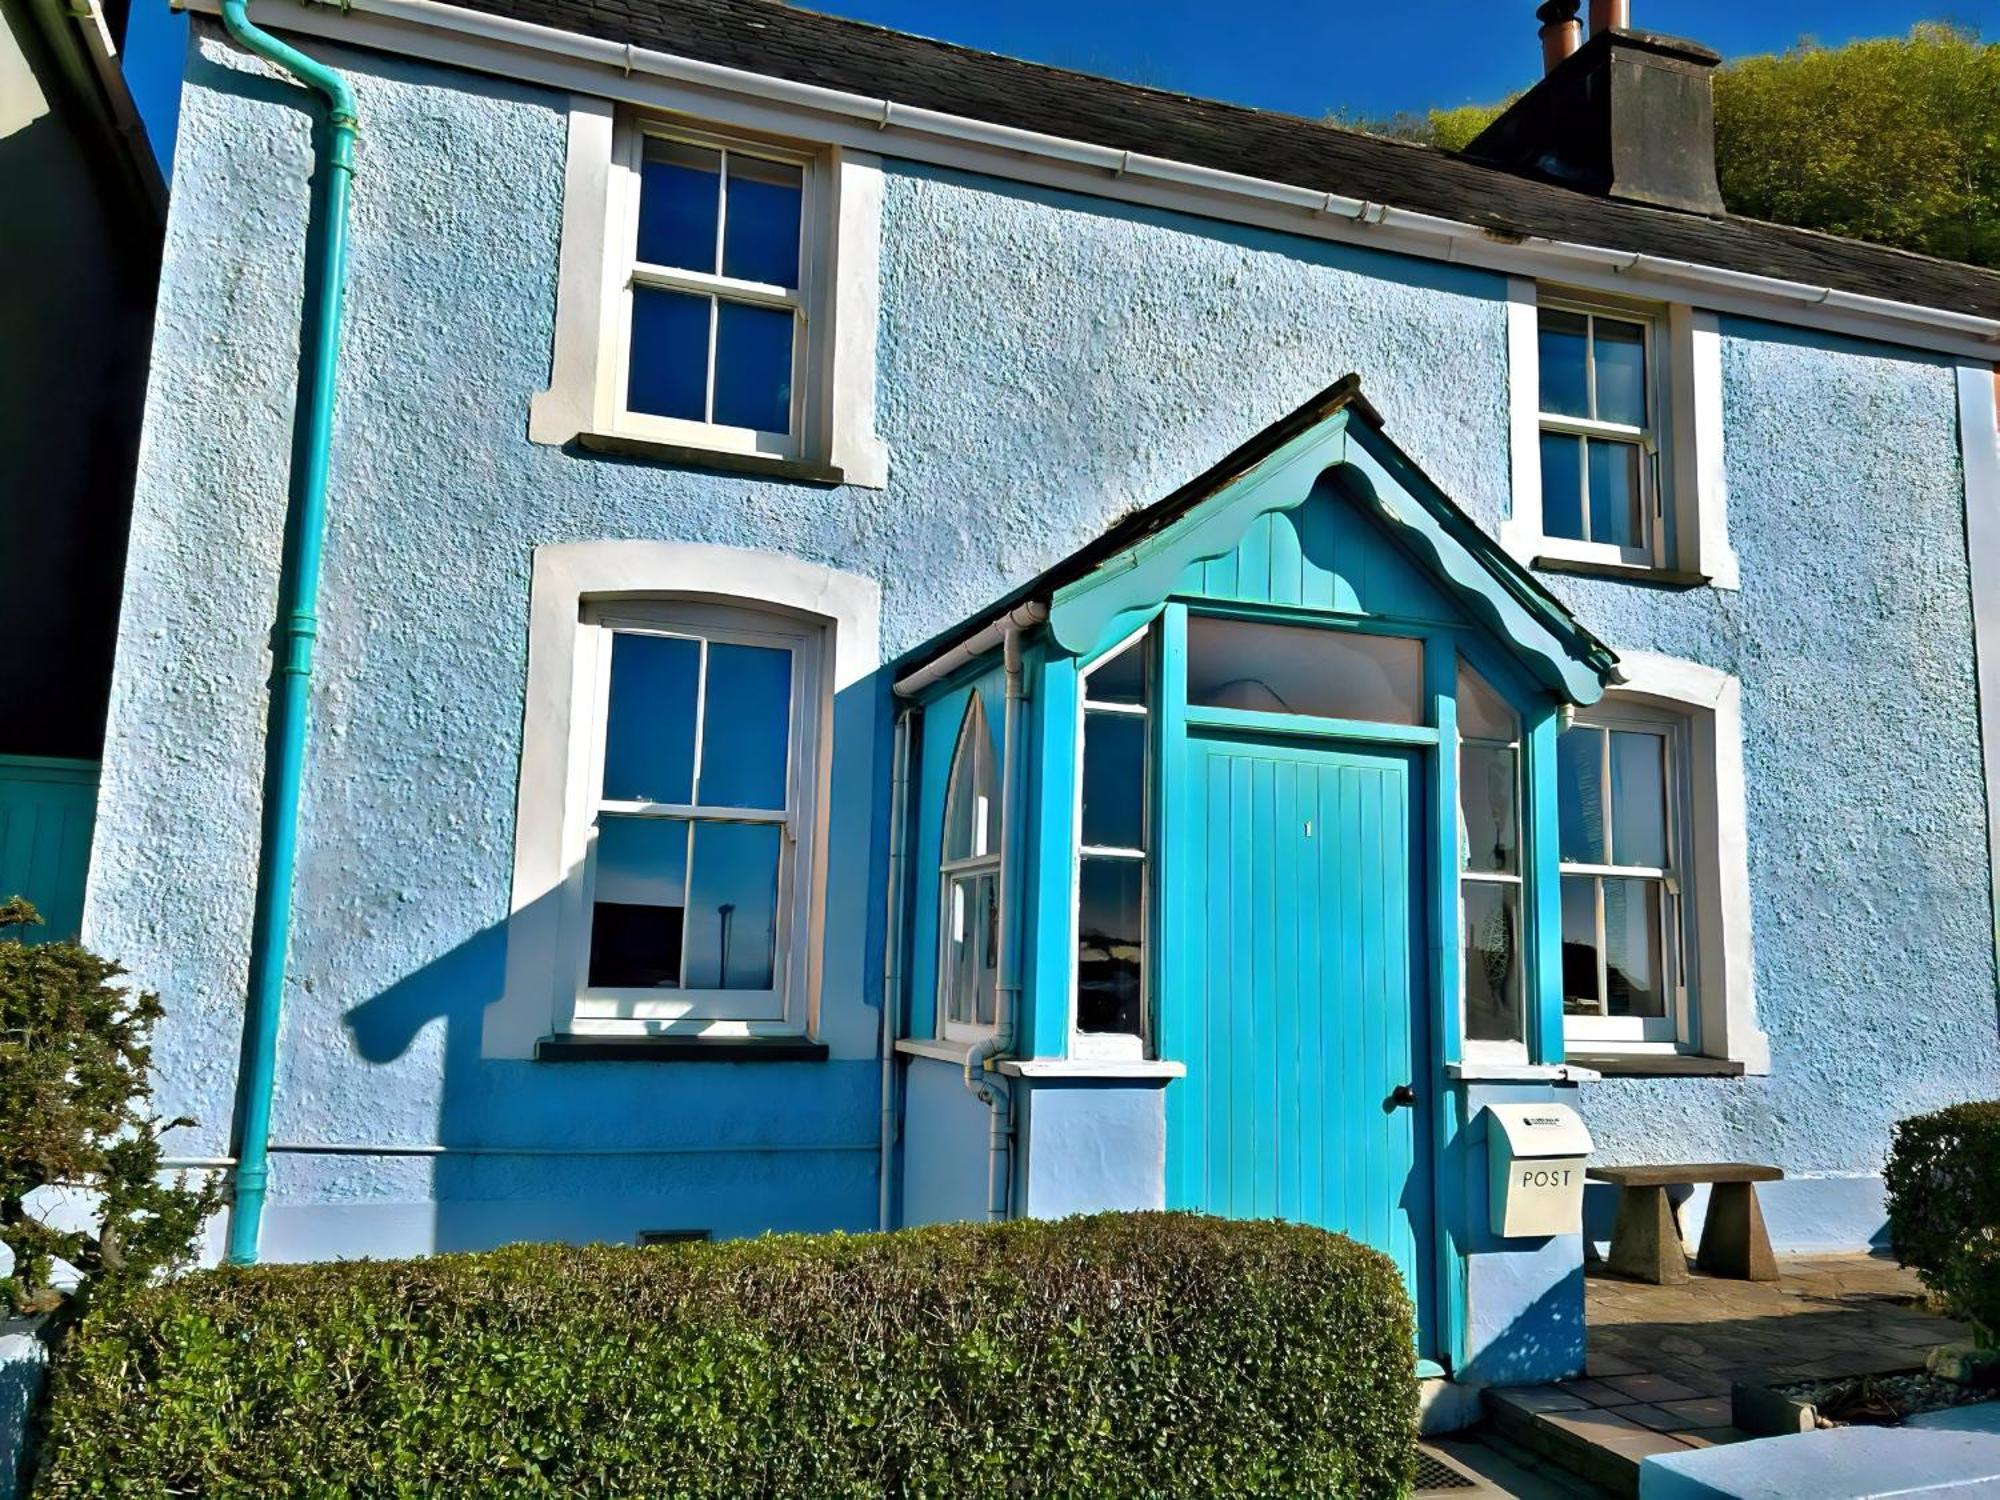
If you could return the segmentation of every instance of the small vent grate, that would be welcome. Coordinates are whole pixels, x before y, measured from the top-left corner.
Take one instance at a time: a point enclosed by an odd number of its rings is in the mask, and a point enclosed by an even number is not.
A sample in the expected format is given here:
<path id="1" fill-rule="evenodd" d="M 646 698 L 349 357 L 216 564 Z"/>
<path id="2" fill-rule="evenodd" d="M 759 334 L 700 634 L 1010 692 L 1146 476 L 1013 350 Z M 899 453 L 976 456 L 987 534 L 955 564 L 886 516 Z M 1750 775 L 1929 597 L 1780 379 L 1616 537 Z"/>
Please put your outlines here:
<path id="1" fill-rule="evenodd" d="M 1481 1488 L 1478 1481 L 1455 1468 L 1430 1450 L 1419 1448 L 1414 1490 L 1419 1497 L 1436 1493 L 1470 1490 Z"/>

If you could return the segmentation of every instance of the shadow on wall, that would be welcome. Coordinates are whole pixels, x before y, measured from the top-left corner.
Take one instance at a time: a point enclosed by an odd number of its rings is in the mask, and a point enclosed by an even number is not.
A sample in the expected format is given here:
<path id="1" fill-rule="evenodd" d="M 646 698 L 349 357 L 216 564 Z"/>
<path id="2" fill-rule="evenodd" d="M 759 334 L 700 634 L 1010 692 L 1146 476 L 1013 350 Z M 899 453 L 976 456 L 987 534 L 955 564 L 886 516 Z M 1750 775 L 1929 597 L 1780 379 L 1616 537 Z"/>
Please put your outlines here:
<path id="1" fill-rule="evenodd" d="M 830 1060 L 802 1062 L 534 1061 L 517 1040 L 486 1056 L 489 1008 L 505 1000 L 511 1029 L 522 1038 L 555 1030 L 556 971 L 572 948 L 560 940 L 561 884 L 346 1011 L 343 1020 L 361 1060 L 383 1068 L 409 1055 L 424 1032 L 423 1057 L 382 1076 L 391 1089 L 414 1068 L 440 1070 L 419 1084 L 437 1099 L 435 1126 L 400 1115 L 402 1131 L 419 1133 L 396 1153 L 321 1155 L 274 1151 L 283 1175 L 276 1186 L 266 1240 L 273 1259 L 471 1249 L 517 1240 L 625 1240 L 644 1230 L 732 1237 L 773 1231 L 868 1230 L 876 1227 L 880 1070 L 873 1048 L 879 1011 L 887 829 L 878 825 L 890 736 L 867 732 L 885 706 L 885 684 L 875 672 L 836 693 L 833 711 L 835 758 L 828 795 L 819 1038 L 832 1048 Z M 333 1128 L 373 1135 L 360 1108 Z"/>

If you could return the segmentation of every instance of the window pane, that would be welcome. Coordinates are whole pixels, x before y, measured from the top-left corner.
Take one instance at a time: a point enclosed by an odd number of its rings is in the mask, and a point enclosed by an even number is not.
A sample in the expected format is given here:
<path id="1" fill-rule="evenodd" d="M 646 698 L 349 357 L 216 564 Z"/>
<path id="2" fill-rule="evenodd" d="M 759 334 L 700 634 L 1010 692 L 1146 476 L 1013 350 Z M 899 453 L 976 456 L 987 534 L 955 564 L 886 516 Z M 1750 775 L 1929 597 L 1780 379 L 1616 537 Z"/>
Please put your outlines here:
<path id="1" fill-rule="evenodd" d="M 1636 444 L 1586 439 L 1589 467 L 1590 540 L 1632 549 L 1646 544 L 1640 473 L 1643 455 Z"/>
<path id="2" fill-rule="evenodd" d="M 992 1025 L 994 1017 L 998 924 L 996 881 L 990 872 L 954 877 L 949 881 L 946 908 L 947 1017 L 954 1023 L 972 1025 Z"/>
<path id="3" fill-rule="evenodd" d="M 1614 731 L 1610 733 L 1613 821 L 1610 862 L 1623 865 L 1665 868 L 1668 864 L 1665 797 L 1664 737 L 1647 733 Z"/>
<path id="4" fill-rule="evenodd" d="M 725 276 L 795 289 L 799 286 L 799 260 L 802 174 L 799 167 L 733 154 L 728 163 L 728 188 L 722 271 Z"/>
<path id="5" fill-rule="evenodd" d="M 1539 314 L 1540 411 L 1552 414 L 1580 417 L 1589 417 L 1586 357 L 1587 321 L 1584 315 L 1545 308 Z"/>
<path id="6" fill-rule="evenodd" d="M 1519 874 L 1516 756 L 1514 750 L 1477 745 L 1464 745 L 1460 755 L 1460 786 L 1464 868 L 1477 872 Z"/>
<path id="7" fill-rule="evenodd" d="M 1086 713 L 1085 722 L 1082 800 L 1082 842 L 1086 845 L 1134 849 L 1145 848 L 1144 803 L 1146 719 L 1130 715 Z"/>
<path id="8" fill-rule="evenodd" d="M 981 857 L 998 852 L 997 782 L 986 721 L 975 690 L 968 703 L 954 755 L 947 805 L 943 858 L 947 861 Z"/>
<path id="9" fill-rule="evenodd" d="M 687 638 L 620 632 L 613 633 L 602 793 L 609 800 L 685 803 L 691 801 L 700 642 Z"/>
<path id="10" fill-rule="evenodd" d="M 1605 862 L 1602 759 L 1604 747 L 1601 730 L 1576 725 L 1559 735 L 1557 760 L 1559 801 L 1560 857 L 1563 861 L 1592 864 Z"/>
<path id="11" fill-rule="evenodd" d="M 688 826 L 683 820 L 604 816 L 599 821 L 596 841 L 588 983 L 594 988 L 671 988 L 680 985 Z"/>
<path id="12" fill-rule="evenodd" d="M 1561 880 L 1561 913 L 1563 1006 L 1566 1014 L 1598 1015 L 1602 1013 L 1598 979 L 1597 904 L 1597 878 L 1589 876 L 1564 876 Z"/>
<path id="13" fill-rule="evenodd" d="M 646 142 L 642 164 L 637 260 L 652 264 L 709 273 L 715 272 L 721 154 L 712 150 L 650 137 Z"/>
<path id="14" fill-rule="evenodd" d="M 1086 857 L 1081 862 L 1079 885 L 1078 991 L 1077 1026 L 1081 1032 L 1137 1034 L 1141 1031 L 1144 862 Z"/>
<path id="15" fill-rule="evenodd" d="M 1196 706 L 1277 712 L 1405 724 L 1422 723 L 1422 643 L 1411 639 L 1195 615 L 1188 622 L 1188 702 Z"/>
<path id="16" fill-rule="evenodd" d="M 723 301 L 719 304 L 716 346 L 714 420 L 719 424 L 785 434 L 790 428 L 794 316 L 791 311 Z"/>
<path id="17" fill-rule="evenodd" d="M 688 905 L 687 980 L 690 989 L 767 990 L 773 988 L 778 868 L 782 830 L 777 824 L 734 824 L 703 822 L 695 826 Z"/>
<path id="18" fill-rule="evenodd" d="M 1457 696 L 1457 722 L 1461 737 L 1512 742 L 1519 739 L 1519 720 L 1512 708 L 1493 686 L 1461 657 L 1458 663 Z"/>
<path id="19" fill-rule="evenodd" d="M 1666 1014 L 1660 947 L 1660 882 L 1642 878 L 1606 878 L 1603 882 L 1608 1014 L 1616 1016 L 1658 1017 Z"/>
<path id="20" fill-rule="evenodd" d="M 792 682 L 792 653 L 786 649 L 717 642 L 711 644 L 705 696 L 699 801 L 706 806 L 781 810 L 787 806 L 787 774 Z"/>
<path id="21" fill-rule="evenodd" d="M 1543 530 L 1546 535 L 1580 540 L 1584 539 L 1581 458 L 1584 439 L 1565 434 L 1543 433 L 1540 441 L 1542 474 Z"/>
<path id="22" fill-rule="evenodd" d="M 1103 703 L 1142 705 L 1146 702 L 1147 674 L 1147 638 L 1142 636 L 1114 656 L 1103 660 L 1091 668 L 1085 679 L 1085 695 L 1088 700 Z"/>
<path id="23" fill-rule="evenodd" d="M 1595 321 L 1596 416 L 1599 420 L 1641 427 L 1647 426 L 1646 409 L 1645 330 L 1642 324 L 1599 316 Z"/>
<path id="24" fill-rule="evenodd" d="M 1466 882 L 1462 884 L 1466 1038 L 1477 1041 L 1522 1041 L 1525 1037 L 1521 998 L 1521 971 L 1518 885 Z"/>
<path id="25" fill-rule="evenodd" d="M 707 370 L 711 298 L 645 287 L 634 287 L 632 295 L 632 329 L 627 399 L 629 411 L 694 421 L 706 420 Z"/>

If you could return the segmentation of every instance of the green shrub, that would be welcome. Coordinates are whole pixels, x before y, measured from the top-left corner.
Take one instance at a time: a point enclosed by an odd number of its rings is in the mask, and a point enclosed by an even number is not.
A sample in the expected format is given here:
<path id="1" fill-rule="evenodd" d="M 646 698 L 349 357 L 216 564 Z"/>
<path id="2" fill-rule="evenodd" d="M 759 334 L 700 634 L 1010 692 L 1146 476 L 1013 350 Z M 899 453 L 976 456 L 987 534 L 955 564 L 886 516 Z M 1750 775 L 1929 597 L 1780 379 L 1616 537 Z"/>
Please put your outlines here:
<path id="1" fill-rule="evenodd" d="M 19 898 L 0 904 L 0 1240 L 14 1256 L 13 1273 L 0 1281 L 0 1312 L 70 1312 L 51 1280 L 53 1261 L 64 1260 L 84 1275 L 83 1290 L 94 1297 L 144 1283 L 158 1271 L 186 1262 L 202 1222 L 219 1204 L 217 1191 L 161 1181 L 159 1134 L 186 1121 L 162 1122 L 149 1112 L 149 1032 L 163 1012 L 158 996 L 116 986 L 121 968 L 71 942 L 24 945 L 9 931 L 41 922 L 33 907 Z M 51 1188 L 88 1193 L 95 1205 L 94 1224 L 85 1228 L 54 1228 L 29 1206 L 32 1194 Z"/>
<path id="2" fill-rule="evenodd" d="M 1928 1287 L 1957 1316 L 1973 1325 L 1983 1343 L 1992 1344 L 2000 1337 L 2000 1100 L 1960 1104 L 1897 1123 L 1885 1174 L 1892 1244 L 1902 1263 L 1915 1269 Z"/>
<path id="3" fill-rule="evenodd" d="M 970 1495 L 1399 1495 L 1412 1476 L 1416 1390 L 1410 1305 L 1393 1264 L 1343 1237 L 1300 1226 L 1143 1214 L 657 1248 L 517 1246 L 486 1254 L 201 1272 L 91 1312 L 56 1363 L 41 1497 L 98 1494 L 833 1496 Z"/>

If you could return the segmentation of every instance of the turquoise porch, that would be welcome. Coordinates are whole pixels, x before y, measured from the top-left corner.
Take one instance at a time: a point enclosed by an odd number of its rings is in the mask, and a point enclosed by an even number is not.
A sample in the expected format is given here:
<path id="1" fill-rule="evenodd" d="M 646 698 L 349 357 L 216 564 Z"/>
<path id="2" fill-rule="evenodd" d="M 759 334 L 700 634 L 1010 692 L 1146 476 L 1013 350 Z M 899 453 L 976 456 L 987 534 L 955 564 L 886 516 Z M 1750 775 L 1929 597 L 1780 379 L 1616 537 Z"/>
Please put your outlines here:
<path id="1" fill-rule="evenodd" d="M 1487 1231 L 1483 1105 L 1574 1096 L 1562 1055 L 1555 742 L 1564 708 L 1597 700 L 1616 660 L 1394 447 L 1351 376 L 1010 597 L 900 661 L 891 984 L 897 998 L 893 1214 L 897 1222 L 1154 1206 L 1314 1222 L 1373 1243 L 1399 1263 L 1419 1310 L 1421 1356 L 1466 1380 L 1547 1378 L 1582 1363 L 1581 1237 L 1500 1241 Z"/>

